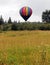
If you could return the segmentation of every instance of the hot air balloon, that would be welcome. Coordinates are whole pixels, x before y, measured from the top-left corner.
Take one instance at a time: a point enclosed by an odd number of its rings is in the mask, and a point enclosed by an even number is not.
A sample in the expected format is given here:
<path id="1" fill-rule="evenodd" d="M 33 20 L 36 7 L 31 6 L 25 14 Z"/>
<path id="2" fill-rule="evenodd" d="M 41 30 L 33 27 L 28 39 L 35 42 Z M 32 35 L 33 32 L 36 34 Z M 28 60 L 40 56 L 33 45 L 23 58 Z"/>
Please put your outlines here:
<path id="1" fill-rule="evenodd" d="M 32 14 L 32 9 L 29 7 L 25 7 L 27 6 L 23 7 L 20 9 L 20 14 L 25 21 L 29 20 L 28 19 Z"/>

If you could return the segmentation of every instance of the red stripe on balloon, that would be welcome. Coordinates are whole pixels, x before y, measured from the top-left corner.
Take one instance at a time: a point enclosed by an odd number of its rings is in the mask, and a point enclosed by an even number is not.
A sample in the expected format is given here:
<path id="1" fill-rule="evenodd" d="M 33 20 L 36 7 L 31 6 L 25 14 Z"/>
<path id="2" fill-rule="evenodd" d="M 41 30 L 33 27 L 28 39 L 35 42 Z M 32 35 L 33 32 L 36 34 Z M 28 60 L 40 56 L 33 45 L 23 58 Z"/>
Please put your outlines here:
<path id="1" fill-rule="evenodd" d="M 26 14 L 26 8 L 24 6 L 22 9 L 22 15 L 25 16 Z"/>

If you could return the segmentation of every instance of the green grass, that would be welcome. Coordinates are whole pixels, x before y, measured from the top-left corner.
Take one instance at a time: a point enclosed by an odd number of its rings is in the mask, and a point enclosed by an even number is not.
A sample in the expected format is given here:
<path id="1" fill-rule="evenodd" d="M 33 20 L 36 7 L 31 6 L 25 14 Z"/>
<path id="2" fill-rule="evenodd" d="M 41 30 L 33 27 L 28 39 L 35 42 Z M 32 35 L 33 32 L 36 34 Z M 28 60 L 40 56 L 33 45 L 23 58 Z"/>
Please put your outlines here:
<path id="1" fill-rule="evenodd" d="M 2 50 L 4 51 L 0 50 L 0 64 L 2 65 L 6 64 L 9 65 L 13 65 L 11 64 L 16 65 L 47 65 L 45 64 L 50 65 L 50 46 L 34 46 L 36 47 L 32 47 L 28 48 L 29 47 L 22 49 L 23 48 L 18 48 L 14 49 L 16 48 L 4 50 Z"/>

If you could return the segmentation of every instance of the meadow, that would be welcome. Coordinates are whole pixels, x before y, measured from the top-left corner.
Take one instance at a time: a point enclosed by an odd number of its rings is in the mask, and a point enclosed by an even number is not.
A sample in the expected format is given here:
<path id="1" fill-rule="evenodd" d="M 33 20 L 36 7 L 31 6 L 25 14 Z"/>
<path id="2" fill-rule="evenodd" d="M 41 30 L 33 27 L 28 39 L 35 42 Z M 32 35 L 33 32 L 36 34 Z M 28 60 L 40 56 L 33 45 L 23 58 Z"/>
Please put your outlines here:
<path id="1" fill-rule="evenodd" d="M 0 65 L 50 65 L 50 31 L 41 31 L 37 30 L 35 31 L 10 31 L 0 32 Z"/>

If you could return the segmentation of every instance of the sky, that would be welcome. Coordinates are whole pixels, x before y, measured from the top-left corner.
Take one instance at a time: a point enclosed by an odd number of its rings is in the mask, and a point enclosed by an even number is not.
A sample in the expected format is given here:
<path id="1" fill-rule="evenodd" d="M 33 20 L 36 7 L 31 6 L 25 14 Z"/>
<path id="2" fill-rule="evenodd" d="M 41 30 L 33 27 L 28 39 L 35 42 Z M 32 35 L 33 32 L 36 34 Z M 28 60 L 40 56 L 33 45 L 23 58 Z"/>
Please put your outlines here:
<path id="1" fill-rule="evenodd" d="M 20 19 L 21 22 L 25 20 L 20 16 L 19 11 L 23 6 L 27 6 L 31 8 L 33 12 L 31 16 L 28 20 L 28 21 L 33 22 L 34 21 L 35 22 L 42 21 L 42 12 L 46 10 L 50 10 L 50 0 L 0 0 L 0 16 L 3 15 L 1 16 L 5 19 L 3 20 L 8 20 L 10 16 L 13 22 L 15 20 L 19 21 Z"/>

